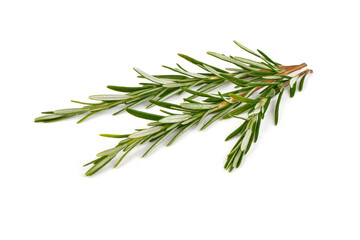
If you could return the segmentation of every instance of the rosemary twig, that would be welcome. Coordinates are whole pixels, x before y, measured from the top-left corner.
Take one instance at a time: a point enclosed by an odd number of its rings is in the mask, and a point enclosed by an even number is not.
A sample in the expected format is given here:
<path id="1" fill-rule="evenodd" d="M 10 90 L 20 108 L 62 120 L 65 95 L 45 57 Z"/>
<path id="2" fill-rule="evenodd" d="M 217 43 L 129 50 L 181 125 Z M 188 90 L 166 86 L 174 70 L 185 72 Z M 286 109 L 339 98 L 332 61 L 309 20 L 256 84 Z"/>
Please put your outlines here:
<path id="1" fill-rule="evenodd" d="M 141 83 L 136 87 L 113 86 L 113 85 L 106 86 L 111 90 L 124 93 L 126 94 L 107 94 L 93 95 L 88 98 L 101 102 L 89 103 L 71 100 L 72 102 L 84 105 L 84 107 L 74 108 L 60 109 L 52 111 L 42 112 L 44 115 L 35 119 L 35 122 L 50 122 L 57 121 L 79 115 L 86 115 L 77 122 L 79 123 L 99 112 L 122 105 L 125 106 L 113 114 L 115 115 L 124 111 L 129 107 L 133 107 L 138 104 L 152 100 L 164 100 L 176 94 L 182 94 L 182 87 L 193 88 L 198 87 L 197 91 L 205 93 L 215 90 L 229 82 L 220 74 L 228 74 L 229 71 L 202 62 L 183 54 L 177 54 L 182 58 L 204 70 L 204 73 L 193 73 L 186 70 L 177 64 L 179 68 L 175 68 L 162 66 L 176 73 L 175 75 L 150 75 L 137 68 L 134 68 L 141 78 L 147 79 L 151 83 Z M 259 51 L 261 55 L 256 54 L 263 62 L 258 62 L 248 59 L 237 57 L 228 57 L 222 54 L 212 52 L 208 52 L 208 54 L 224 61 L 234 64 L 237 68 L 231 68 L 232 73 L 230 75 L 240 77 L 245 80 L 256 80 L 256 76 L 269 75 L 276 73 L 283 69 L 275 67 L 280 64 L 274 64 L 270 58 L 266 56 L 263 52 Z M 247 51 L 251 51 L 235 41 L 236 44 Z M 198 96 L 194 95 L 187 98 L 192 100 Z M 152 107 L 151 103 L 148 107 Z"/>
<path id="2" fill-rule="evenodd" d="M 304 72 L 290 78 L 281 78 L 277 79 L 275 84 L 271 84 L 275 82 L 275 80 L 264 79 L 263 83 L 269 83 L 270 85 L 259 86 L 255 86 L 250 90 L 244 92 L 239 95 L 231 93 L 227 93 L 216 96 L 200 93 L 199 96 L 206 97 L 203 103 L 183 103 L 179 105 L 163 102 L 155 101 L 151 101 L 153 104 L 182 113 L 170 114 L 166 116 L 152 114 L 131 109 L 126 110 L 134 116 L 154 121 L 147 124 L 151 128 L 141 129 L 131 134 L 125 135 L 101 135 L 109 137 L 118 137 L 125 138 L 115 147 L 102 152 L 97 155 L 99 158 L 92 162 L 93 166 L 86 173 L 87 176 L 93 175 L 113 159 L 122 150 L 123 154 L 114 166 L 116 167 L 129 152 L 138 145 L 148 141 L 153 143 L 151 147 L 144 153 L 143 157 L 146 155 L 174 132 L 178 132 L 168 143 L 170 145 L 186 131 L 193 126 L 199 124 L 207 115 L 213 115 L 213 117 L 205 123 L 201 129 L 204 129 L 217 120 L 228 116 L 233 117 L 248 111 L 248 115 L 243 124 L 229 135 L 226 139 L 226 141 L 236 136 L 240 135 L 239 139 L 229 154 L 225 166 L 230 172 L 235 168 L 239 167 L 243 157 L 249 150 L 252 142 L 256 142 L 259 135 L 261 121 L 264 117 L 270 102 L 278 93 L 282 93 L 284 88 L 294 79 L 298 79 Z M 248 97 L 265 86 L 266 88 L 260 96 L 254 99 Z M 299 69 L 299 65 L 283 73 L 287 74 Z M 197 94 L 193 90 L 191 93 Z M 183 90 L 189 91 L 187 88 Z"/>
<path id="3" fill-rule="evenodd" d="M 261 51 L 255 52 L 235 42 L 239 47 L 260 59 L 259 62 L 245 58 L 228 56 L 208 51 L 208 54 L 237 66 L 224 70 L 201 62 L 185 55 L 178 54 L 183 58 L 206 71 L 202 73 L 190 73 L 178 64 L 178 68 L 164 67 L 178 73 L 174 75 L 150 75 L 138 69 L 134 69 L 140 74 L 140 77 L 148 80 L 152 83 L 140 83 L 140 87 L 130 87 L 108 86 L 111 90 L 127 93 L 122 95 L 94 95 L 89 98 L 101 101 L 100 103 L 81 103 L 87 105 L 82 108 L 57 110 L 43 113 L 47 114 L 34 121 L 49 122 L 85 113 L 87 114 L 81 121 L 91 115 L 103 110 L 123 104 L 127 106 L 120 111 L 125 110 L 132 115 L 149 120 L 148 128 L 138 129 L 134 133 L 121 135 L 111 134 L 102 134 L 100 136 L 123 139 L 114 147 L 97 154 L 97 159 L 86 164 L 93 166 L 86 172 L 87 176 L 93 175 L 111 161 L 122 151 L 122 156 L 117 160 L 114 166 L 118 165 L 129 152 L 137 146 L 146 142 L 152 143 L 151 147 L 142 155 L 145 156 L 157 146 L 175 132 L 176 134 L 169 140 L 167 145 L 170 145 L 191 127 L 205 121 L 201 129 L 202 130 L 218 120 L 232 117 L 241 118 L 244 122 L 228 136 L 226 141 L 238 136 L 238 140 L 228 155 L 224 168 L 230 171 L 239 166 L 244 156 L 249 150 L 253 142 L 257 141 L 259 134 L 261 122 L 271 101 L 278 95 L 275 111 L 275 124 L 277 124 L 281 98 L 285 88 L 289 86 L 291 98 L 295 94 L 297 82 L 300 81 L 298 91 L 302 90 L 305 77 L 312 70 L 305 70 L 294 76 L 289 75 L 307 66 L 305 63 L 298 65 L 284 66 L 274 61 Z M 157 105 L 165 115 L 159 115 L 136 110 L 129 107 L 142 102 L 149 102 L 149 106 Z M 183 92 L 190 93 L 189 97 L 184 98 L 184 102 L 179 105 L 163 101 L 164 99 L 174 94 Z M 232 83 L 235 88 L 229 92 L 211 92 L 226 83 Z M 201 102 L 193 100 L 196 98 L 202 98 Z M 247 112 L 247 117 L 243 116 Z"/>
<path id="4" fill-rule="evenodd" d="M 106 86 L 110 89 L 114 91 L 125 93 L 126 94 L 109 94 L 93 95 L 89 97 L 92 100 L 101 101 L 96 103 L 87 103 L 76 101 L 71 101 L 77 103 L 83 104 L 86 106 L 79 108 L 75 108 L 61 109 L 53 111 L 43 112 L 44 115 L 35 119 L 35 122 L 49 122 L 56 121 L 82 114 L 86 115 L 78 121 L 78 124 L 90 116 L 102 111 L 122 105 L 125 105 L 122 109 L 114 113 L 114 115 L 118 114 L 126 110 L 126 108 L 135 106 L 136 105 L 151 100 L 164 100 L 174 95 L 182 92 L 181 87 L 185 86 L 192 87 L 196 87 L 212 83 L 215 89 L 225 82 L 223 79 L 211 79 L 212 74 L 205 75 L 201 78 L 197 77 L 191 77 L 187 75 L 167 75 L 151 76 L 138 69 L 134 69 L 140 74 L 140 77 L 145 78 L 153 83 L 140 83 L 139 87 Z"/>

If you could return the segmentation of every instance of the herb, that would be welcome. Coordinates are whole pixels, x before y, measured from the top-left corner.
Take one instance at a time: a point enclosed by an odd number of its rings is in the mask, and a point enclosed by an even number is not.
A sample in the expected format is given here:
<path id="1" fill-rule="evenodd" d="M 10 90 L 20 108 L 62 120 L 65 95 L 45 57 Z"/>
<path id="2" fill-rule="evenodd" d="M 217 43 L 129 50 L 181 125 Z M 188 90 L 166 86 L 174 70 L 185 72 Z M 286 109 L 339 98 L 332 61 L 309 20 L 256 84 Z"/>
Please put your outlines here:
<path id="1" fill-rule="evenodd" d="M 145 156 L 174 133 L 176 133 L 167 143 L 168 147 L 185 132 L 200 122 L 204 122 L 201 131 L 218 120 L 234 117 L 242 119 L 243 123 L 226 137 L 226 141 L 238 137 L 237 141 L 229 153 L 224 167 L 230 172 L 235 168 L 239 167 L 243 158 L 249 150 L 253 142 L 256 142 L 259 136 L 261 122 L 264 118 L 266 112 L 271 101 L 276 98 L 275 117 L 275 124 L 277 124 L 281 99 L 285 88 L 289 87 L 291 98 L 295 94 L 299 80 L 299 91 L 303 89 L 304 78 L 313 70 L 305 70 L 293 76 L 291 74 L 306 67 L 306 63 L 290 66 L 284 66 L 274 61 L 261 51 L 254 52 L 235 41 L 240 48 L 257 57 L 259 61 L 236 57 L 210 52 L 208 54 L 236 66 L 224 70 L 204 63 L 182 54 L 178 55 L 203 69 L 204 73 L 190 73 L 178 64 L 178 68 L 164 67 L 178 73 L 174 75 L 150 75 L 140 70 L 135 68 L 140 77 L 147 79 L 151 83 L 142 83 L 137 87 L 107 86 L 112 90 L 122 92 L 127 94 L 115 94 L 93 95 L 90 99 L 100 101 L 99 103 L 86 103 L 73 101 L 87 105 L 81 108 L 62 109 L 48 112 L 44 112 L 45 115 L 35 119 L 36 122 L 47 122 L 59 120 L 81 114 L 86 114 L 79 122 L 98 112 L 121 105 L 126 106 L 115 114 L 125 110 L 133 116 L 149 120 L 148 127 L 136 130 L 132 133 L 119 135 L 113 134 L 101 134 L 99 136 L 123 139 L 114 147 L 96 154 L 98 158 L 84 165 L 85 166 L 92 165 L 86 173 L 87 177 L 92 175 L 116 158 L 119 153 L 123 154 L 115 161 L 114 167 L 118 166 L 127 154 L 137 146 L 149 141 L 151 145 L 143 155 Z M 161 107 L 162 116 L 129 108 L 141 102 L 149 102 L 148 108 L 155 105 Z M 189 93 L 189 97 L 183 98 L 184 102 L 178 105 L 163 100 L 175 94 L 180 94 L 184 92 Z M 230 92 L 212 92 L 225 84 L 233 84 L 234 90 Z M 202 101 L 195 101 L 194 98 L 202 98 Z"/>
<path id="2" fill-rule="evenodd" d="M 113 114 L 116 115 L 124 111 L 128 108 L 150 100 L 164 100 L 174 95 L 184 93 L 183 87 L 189 88 L 199 87 L 197 91 L 204 93 L 217 89 L 227 83 L 226 79 L 217 77 L 218 73 L 228 73 L 228 71 L 209 65 L 182 54 L 178 55 L 206 71 L 205 73 L 192 73 L 187 71 L 178 64 L 177 64 L 179 68 L 163 67 L 178 73 L 174 75 L 158 75 L 152 76 L 137 68 L 133 69 L 139 74 L 139 78 L 147 79 L 151 83 L 139 83 L 140 86 L 134 87 L 115 86 L 111 85 L 107 86 L 108 89 L 126 94 L 103 94 L 90 96 L 89 99 L 99 101 L 96 103 L 89 103 L 72 100 L 72 102 L 84 105 L 84 107 L 78 108 L 60 109 L 58 110 L 42 112 L 43 116 L 36 118 L 34 122 L 51 122 L 60 120 L 78 115 L 86 115 L 77 122 L 80 123 L 89 117 L 99 112 L 122 105 L 124 107 Z M 190 100 L 196 98 L 196 95 L 189 97 Z M 149 104 L 147 108 L 150 108 L 154 104 Z"/>

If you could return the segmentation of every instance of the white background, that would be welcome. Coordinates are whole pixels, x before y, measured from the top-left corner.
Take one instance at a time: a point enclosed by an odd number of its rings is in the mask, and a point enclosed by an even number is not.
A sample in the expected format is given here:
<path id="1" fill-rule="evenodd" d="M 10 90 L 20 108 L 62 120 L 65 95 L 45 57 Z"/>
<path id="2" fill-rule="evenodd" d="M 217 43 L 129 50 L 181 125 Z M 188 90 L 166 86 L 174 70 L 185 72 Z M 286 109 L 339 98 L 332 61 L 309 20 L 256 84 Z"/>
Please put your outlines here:
<path id="1" fill-rule="evenodd" d="M 360 18 L 356 1 L 208 1 L 28 1 L 2 0 L 0 4 L 0 50 L 1 110 L 0 239 L 276 239 L 360 239 L 360 176 L 358 103 L 360 38 L 358 34 Z M 248 56 L 231 42 L 236 40 L 253 49 L 259 48 L 281 63 L 288 65 L 306 62 L 315 72 L 307 80 L 303 91 L 291 99 L 285 94 L 282 102 L 279 126 L 273 125 L 273 113 L 269 113 L 262 125 L 259 141 L 253 145 L 241 168 L 229 174 L 223 168 L 226 156 L 235 141 L 224 142 L 224 137 L 240 124 L 241 120 L 220 121 L 203 132 L 193 129 L 170 148 L 161 147 L 144 159 L 139 158 L 144 149 L 136 149 L 116 170 L 109 166 L 93 177 L 85 177 L 82 164 L 94 159 L 97 152 L 115 145 L 117 140 L 101 138 L 98 133 L 131 133 L 133 129 L 143 127 L 147 122 L 125 114 L 111 117 L 112 110 L 94 117 L 78 126 L 73 119 L 51 124 L 34 124 L 33 120 L 40 112 L 78 105 L 68 102 L 72 99 L 85 100 L 90 94 L 111 93 L 105 86 L 109 84 L 135 86 L 138 81 L 132 67 L 136 66 L 152 74 L 168 73 L 161 64 L 173 66 L 177 62 L 190 66 L 175 53 L 184 53 L 213 64 L 223 64 L 204 53 L 209 50 L 227 54 Z"/>

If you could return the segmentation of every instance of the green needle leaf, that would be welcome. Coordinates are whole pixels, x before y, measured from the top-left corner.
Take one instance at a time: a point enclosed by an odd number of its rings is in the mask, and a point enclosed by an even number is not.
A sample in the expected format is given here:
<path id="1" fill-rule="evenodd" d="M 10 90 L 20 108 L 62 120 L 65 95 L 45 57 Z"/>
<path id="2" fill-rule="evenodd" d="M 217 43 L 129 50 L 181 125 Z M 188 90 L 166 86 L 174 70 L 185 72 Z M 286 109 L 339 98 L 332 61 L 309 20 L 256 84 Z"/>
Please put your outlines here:
<path id="1" fill-rule="evenodd" d="M 272 71 L 273 69 L 266 65 L 252 60 L 247 59 L 240 57 L 232 57 L 235 59 L 248 64 L 255 66 L 261 69 L 268 70 Z"/>
<path id="2" fill-rule="evenodd" d="M 167 132 L 154 143 L 143 155 L 142 157 L 144 157 L 148 154 L 149 154 L 151 150 L 152 150 L 163 141 L 167 138 L 165 137 L 167 137 L 177 129 L 175 128 Z"/>
<path id="3" fill-rule="evenodd" d="M 229 113 L 229 112 L 233 107 L 233 105 L 231 105 L 227 107 L 226 108 L 221 110 L 202 126 L 200 130 L 204 130 L 205 129 L 213 123 L 224 116 Z"/>
<path id="4" fill-rule="evenodd" d="M 125 138 L 129 137 L 129 134 L 118 135 L 114 134 L 98 134 L 103 137 L 114 138 Z"/>
<path id="5" fill-rule="evenodd" d="M 254 142 L 256 142 L 258 138 L 260 129 L 261 121 L 262 117 L 261 114 L 262 116 L 261 112 L 258 116 L 258 118 L 256 124 L 255 131 Z"/>
<path id="6" fill-rule="evenodd" d="M 192 117 L 190 116 L 192 115 L 170 115 L 172 116 L 168 116 L 163 118 L 159 120 L 159 122 L 164 123 L 172 123 L 181 122 L 186 120 Z"/>
<path id="7" fill-rule="evenodd" d="M 54 114 L 60 115 L 73 114 L 80 114 L 86 112 L 87 112 L 87 110 L 80 108 L 71 108 L 67 109 L 62 109 L 56 110 L 55 109 Z"/>
<path id="8" fill-rule="evenodd" d="M 181 109 L 179 110 L 183 109 L 178 105 L 166 102 L 154 100 L 149 100 L 149 102 L 155 105 L 166 108 L 171 109 Z"/>
<path id="9" fill-rule="evenodd" d="M 219 98 L 213 95 L 202 92 L 196 91 L 190 90 L 192 89 L 187 88 L 183 87 L 185 88 L 182 88 L 185 92 L 195 95 L 203 97 L 217 98 Z"/>
<path id="10" fill-rule="evenodd" d="M 290 96 L 291 98 L 294 97 L 296 90 L 296 82 L 294 86 L 295 87 L 290 88 Z"/>
<path id="11" fill-rule="evenodd" d="M 114 166 L 115 169 L 117 166 L 118 166 L 128 153 L 140 143 L 140 141 L 138 141 L 136 142 L 131 145 L 130 146 L 126 151 L 121 157 L 118 161 Z"/>
<path id="12" fill-rule="evenodd" d="M 150 88 L 148 87 L 130 87 L 118 86 L 108 85 L 107 88 L 108 88 L 115 91 L 122 92 L 133 92 L 146 89 Z"/>
<path id="13" fill-rule="evenodd" d="M 94 174 L 102 168 L 108 163 L 116 156 L 112 155 L 110 156 L 108 156 L 104 158 L 100 161 L 97 163 L 85 173 L 86 176 L 90 176 Z"/>
<path id="14" fill-rule="evenodd" d="M 58 119 L 63 117 L 61 115 L 51 114 L 52 115 L 47 115 L 36 118 L 35 117 L 35 122 L 45 122 L 51 120 L 53 120 Z"/>
<path id="15" fill-rule="evenodd" d="M 235 44 L 247 52 L 251 54 L 260 58 L 262 57 L 256 53 L 248 48 L 239 43 L 240 42 L 234 41 Z"/>
<path id="16" fill-rule="evenodd" d="M 203 79 L 201 78 L 208 78 L 207 76 L 200 74 L 187 72 L 183 70 L 175 68 L 173 68 L 163 65 L 163 67 L 168 69 L 182 74 L 187 75 L 191 77 Z"/>
<path id="17" fill-rule="evenodd" d="M 191 123 L 184 127 L 171 139 L 167 145 L 168 146 L 169 146 L 174 143 L 175 139 L 176 140 L 190 128 L 194 125 L 195 125 L 196 122 L 195 121 Z"/>
<path id="18" fill-rule="evenodd" d="M 246 86 L 249 82 L 238 78 L 227 74 L 220 74 L 222 77 L 237 85 L 242 86 Z"/>
<path id="19" fill-rule="evenodd" d="M 82 122 L 88 118 L 96 113 L 97 113 L 97 111 L 94 111 L 90 112 L 90 113 L 86 115 L 78 121 L 77 120 L 77 124 L 81 123 Z"/>
<path id="20" fill-rule="evenodd" d="M 279 115 L 279 111 L 280 103 L 284 90 L 285 89 L 281 89 L 276 103 L 275 112 L 275 125 L 279 124 L 278 123 Z"/>
<path id="21" fill-rule="evenodd" d="M 181 103 L 180 106 L 186 109 L 200 110 L 204 110 L 216 108 L 219 105 L 215 104 L 210 104 L 194 103 Z"/>
<path id="22" fill-rule="evenodd" d="M 298 76 L 294 76 L 296 77 L 292 77 L 290 80 L 289 85 L 291 89 L 297 81 L 298 80 Z"/>
<path id="23" fill-rule="evenodd" d="M 225 115 L 224 118 L 225 119 L 227 119 L 231 117 L 231 115 L 238 115 L 242 113 L 243 113 L 248 110 L 254 106 L 254 104 L 246 103 L 248 104 L 245 104 L 237 108 L 236 108 L 230 112 L 229 111 L 229 115 Z"/>
<path id="24" fill-rule="evenodd" d="M 208 54 L 224 61 L 226 61 L 234 64 L 242 68 L 248 70 L 255 71 L 258 69 L 249 66 L 245 64 L 240 61 L 234 59 L 225 55 L 213 52 L 207 52 Z"/>
<path id="25" fill-rule="evenodd" d="M 227 141 L 238 135 L 243 133 L 246 128 L 246 127 L 248 123 L 248 121 L 244 121 L 246 122 L 242 123 L 242 125 L 236 129 L 230 134 L 226 137 L 225 141 Z"/>
<path id="26" fill-rule="evenodd" d="M 263 52 L 261 50 L 257 49 L 257 50 L 264 58 L 264 59 L 273 64 L 276 66 L 282 65 L 274 61 L 270 58 Z"/>
<path id="27" fill-rule="evenodd" d="M 211 68 L 216 70 L 216 71 L 225 73 L 227 72 L 221 69 L 207 64 L 190 57 L 186 55 L 182 54 L 178 54 L 179 56 L 192 63 L 196 65 L 199 65 L 200 67 L 205 66 L 211 67 Z"/>
<path id="28" fill-rule="evenodd" d="M 147 129 L 142 130 L 134 133 L 129 136 L 129 138 L 138 138 L 146 136 L 159 132 L 159 131 L 163 130 L 164 127 L 162 126 L 158 126 L 154 127 Z"/>
<path id="29" fill-rule="evenodd" d="M 125 100 L 129 98 L 130 97 L 126 95 L 114 94 L 102 94 L 100 95 L 93 95 L 89 97 L 89 99 L 101 101 L 114 101 Z"/>
<path id="30" fill-rule="evenodd" d="M 267 76 L 275 76 L 273 75 L 278 73 L 277 72 L 273 72 L 261 71 L 252 71 L 247 75 L 256 77 L 260 76 L 258 77 Z"/>
<path id="31" fill-rule="evenodd" d="M 305 78 L 307 74 L 303 75 L 303 76 L 300 81 L 298 89 L 300 90 L 298 91 L 302 91 Z"/>
<path id="32" fill-rule="evenodd" d="M 254 103 L 254 104 L 258 103 L 258 100 L 248 98 L 234 94 L 229 94 L 230 97 L 240 102 L 249 103 Z"/>
<path id="33" fill-rule="evenodd" d="M 170 83 L 173 81 L 163 79 L 157 78 L 137 68 L 134 68 L 135 71 L 142 76 L 147 79 L 155 83 L 160 84 L 165 84 Z"/>
<path id="34" fill-rule="evenodd" d="M 137 117 L 149 120 L 152 120 L 157 121 L 165 117 L 163 116 L 154 114 L 141 111 L 136 110 L 129 108 L 127 108 L 126 111 L 132 115 Z"/>
<path id="35" fill-rule="evenodd" d="M 119 145 L 119 146 L 109 149 L 106 150 L 101 152 L 96 155 L 98 157 L 113 155 L 115 155 L 125 147 L 124 145 Z"/>

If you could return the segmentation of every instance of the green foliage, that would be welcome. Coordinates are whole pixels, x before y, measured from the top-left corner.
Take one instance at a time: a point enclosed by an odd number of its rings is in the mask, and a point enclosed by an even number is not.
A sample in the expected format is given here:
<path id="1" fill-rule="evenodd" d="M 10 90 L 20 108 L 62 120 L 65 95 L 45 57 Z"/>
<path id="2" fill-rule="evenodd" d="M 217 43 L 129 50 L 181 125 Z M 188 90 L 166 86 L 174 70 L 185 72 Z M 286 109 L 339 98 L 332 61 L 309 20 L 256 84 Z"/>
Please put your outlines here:
<path id="1" fill-rule="evenodd" d="M 238 139 L 228 155 L 224 168 L 230 172 L 235 168 L 239 167 L 244 157 L 248 152 L 253 142 L 257 141 L 259 136 L 261 123 L 265 116 L 271 101 L 278 95 L 275 110 L 275 124 L 278 124 L 279 106 L 285 87 L 289 86 L 291 98 L 295 94 L 298 77 L 302 76 L 299 85 L 299 91 L 302 90 L 306 73 L 293 76 L 289 76 L 290 71 L 284 71 L 280 64 L 274 61 L 259 49 L 256 53 L 235 41 L 240 48 L 256 57 L 257 61 L 240 57 L 228 56 L 213 52 L 207 52 L 211 56 L 236 66 L 234 67 L 223 69 L 205 63 L 183 54 L 179 54 L 180 57 L 202 69 L 204 72 L 198 73 L 190 72 L 178 64 L 176 68 L 165 66 L 163 67 L 177 74 L 151 75 L 137 68 L 133 69 L 139 74 L 139 78 L 148 80 L 150 82 L 140 82 L 138 86 L 133 87 L 108 85 L 108 89 L 124 94 L 103 94 L 93 95 L 88 98 L 97 102 L 89 103 L 72 101 L 85 106 L 77 108 L 69 108 L 43 112 L 43 116 L 36 118 L 34 122 L 51 122 L 83 114 L 86 115 L 77 122 L 83 121 L 89 117 L 99 112 L 116 107 L 123 106 L 115 114 L 125 111 L 136 117 L 142 118 L 150 121 L 147 128 L 137 129 L 133 132 L 128 134 L 99 134 L 104 137 L 122 139 L 115 147 L 99 152 L 96 159 L 83 166 L 91 166 L 85 175 L 89 176 L 93 175 L 115 159 L 114 167 L 118 166 L 129 152 L 148 141 L 151 145 L 142 156 L 144 157 L 166 140 L 168 147 L 189 129 L 202 122 L 201 131 L 218 120 L 234 117 L 244 122 L 226 137 L 226 141 L 237 137 Z M 136 110 L 132 107 L 142 103 L 150 103 L 147 107 L 156 106 L 161 108 L 162 115 Z M 164 101 L 169 97 L 183 93 L 189 94 L 180 105 Z M 235 87 L 231 92 L 214 91 L 227 84 Z M 197 97 L 201 100 L 193 100 Z"/>

